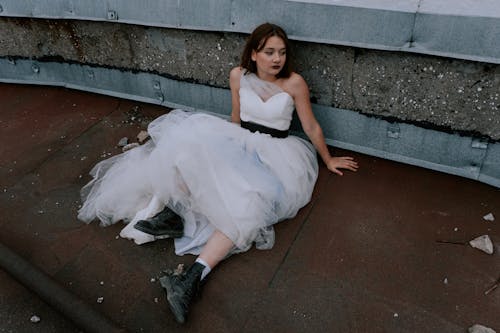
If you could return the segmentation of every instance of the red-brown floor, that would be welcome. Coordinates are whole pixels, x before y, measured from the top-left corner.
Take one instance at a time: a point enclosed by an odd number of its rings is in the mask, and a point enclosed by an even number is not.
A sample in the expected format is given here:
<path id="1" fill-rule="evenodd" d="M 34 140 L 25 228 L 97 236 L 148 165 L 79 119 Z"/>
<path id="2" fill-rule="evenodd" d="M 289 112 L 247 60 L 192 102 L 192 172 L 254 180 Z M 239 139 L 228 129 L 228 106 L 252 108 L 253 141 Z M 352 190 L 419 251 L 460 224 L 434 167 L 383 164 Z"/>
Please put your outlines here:
<path id="1" fill-rule="evenodd" d="M 167 331 L 218 332 L 464 332 L 475 322 L 500 331 L 500 287 L 485 296 L 484 291 L 500 277 L 500 190 L 475 181 L 359 154 L 337 150 L 337 154 L 348 154 L 356 157 L 361 166 L 359 171 L 341 177 L 329 174 L 323 164 L 312 201 L 293 219 L 276 226 L 276 246 L 270 251 L 253 250 L 230 258 L 213 271 L 200 299 L 195 302 L 186 325 L 177 324 L 168 310 L 162 289 L 157 281 L 163 270 L 194 260 L 192 256 L 176 257 L 173 251 L 173 242 L 167 239 L 141 246 L 117 237 L 123 224 L 102 228 L 96 223 L 86 225 L 77 221 L 76 214 L 79 204 L 79 190 L 89 179 L 88 172 L 97 161 L 120 152 L 117 143 L 124 135 L 133 138 L 154 117 L 167 111 L 161 107 L 60 88 L 0 84 L 0 241 L 59 282 L 63 286 L 129 332 L 163 332 Z M 80 332 L 77 327 L 0 269 L 0 332 Z M 487 233 L 494 243 L 495 253 L 490 255 L 466 245 L 441 244 L 435 240 L 465 241 Z M 498 220 L 491 222 L 484 221 L 482 217 L 491 212 Z M 42 320 L 35 324 L 30 321 L 32 315 L 38 315 Z"/>

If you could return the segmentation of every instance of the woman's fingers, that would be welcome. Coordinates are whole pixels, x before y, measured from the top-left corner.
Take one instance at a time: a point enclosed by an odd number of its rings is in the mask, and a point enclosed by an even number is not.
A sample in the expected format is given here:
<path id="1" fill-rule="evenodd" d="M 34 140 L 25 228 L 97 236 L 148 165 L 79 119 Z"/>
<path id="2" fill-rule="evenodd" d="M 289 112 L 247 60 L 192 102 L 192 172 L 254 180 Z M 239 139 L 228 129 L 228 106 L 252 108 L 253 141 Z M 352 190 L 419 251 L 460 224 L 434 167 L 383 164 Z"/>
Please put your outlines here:
<path id="1" fill-rule="evenodd" d="M 356 171 L 358 167 L 358 163 L 353 160 L 353 158 L 349 157 L 344 157 L 346 158 L 342 158 L 342 166 L 350 170 L 355 171 Z"/>
<path id="2" fill-rule="evenodd" d="M 343 173 L 339 170 L 335 168 L 332 170 L 331 171 L 338 175 L 343 176 Z"/>
<path id="3" fill-rule="evenodd" d="M 352 157 L 344 156 L 342 157 L 338 157 L 332 158 L 329 164 L 328 165 L 328 169 L 332 172 L 338 175 L 342 176 L 344 174 L 338 169 L 346 169 L 351 171 L 356 172 L 358 168 L 358 164 Z"/>

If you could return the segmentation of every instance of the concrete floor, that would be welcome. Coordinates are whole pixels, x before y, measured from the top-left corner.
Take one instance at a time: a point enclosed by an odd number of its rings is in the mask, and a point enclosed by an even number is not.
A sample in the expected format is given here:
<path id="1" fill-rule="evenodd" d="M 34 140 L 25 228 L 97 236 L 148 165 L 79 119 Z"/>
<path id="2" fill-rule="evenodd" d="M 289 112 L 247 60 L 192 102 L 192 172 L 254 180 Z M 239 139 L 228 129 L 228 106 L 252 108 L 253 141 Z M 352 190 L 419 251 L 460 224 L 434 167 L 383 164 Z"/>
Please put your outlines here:
<path id="1" fill-rule="evenodd" d="M 121 152 L 116 145 L 121 137 L 133 138 L 153 118 L 165 112 L 165 108 L 120 99 L 59 88 L 0 84 L 0 228 L 0 241 L 52 277 L 68 290 L 130 332 L 464 332 L 476 322 L 500 331 L 500 287 L 487 295 L 483 292 L 500 277 L 500 189 L 470 180 L 355 153 L 336 150 L 337 154 L 354 155 L 360 164 L 360 171 L 340 177 L 330 174 L 322 164 L 312 201 L 293 219 L 276 226 L 276 246 L 270 251 L 253 250 L 229 259 L 212 272 L 200 298 L 195 302 L 186 325 L 177 324 L 170 313 L 157 279 L 165 269 L 194 260 L 192 256 L 176 257 L 171 239 L 141 246 L 117 237 L 123 224 L 102 228 L 96 223 L 85 225 L 76 220 L 80 189 L 89 179 L 88 172 L 97 161 Z M 0 269 L 0 332 L 81 332 L 77 327 L 16 281 L 4 271 Z M 465 245 L 443 244 L 435 240 L 466 241 L 487 233 L 494 243 L 495 253 L 489 255 Z M 491 212 L 498 218 L 493 222 L 484 221 L 482 217 Z M 39 324 L 30 322 L 32 314 L 41 317 Z"/>

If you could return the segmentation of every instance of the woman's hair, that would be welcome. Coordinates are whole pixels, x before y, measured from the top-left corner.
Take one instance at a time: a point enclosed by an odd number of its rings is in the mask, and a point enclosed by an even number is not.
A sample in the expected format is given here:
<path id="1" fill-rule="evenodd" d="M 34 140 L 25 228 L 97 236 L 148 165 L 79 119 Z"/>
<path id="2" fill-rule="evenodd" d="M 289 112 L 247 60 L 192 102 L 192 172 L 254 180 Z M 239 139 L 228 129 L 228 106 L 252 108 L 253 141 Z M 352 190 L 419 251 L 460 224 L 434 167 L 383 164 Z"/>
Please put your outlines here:
<path id="1" fill-rule="evenodd" d="M 274 24 L 269 23 L 265 23 L 258 26 L 251 34 L 248 38 L 242 54 L 240 66 L 252 73 L 257 73 L 256 63 L 251 59 L 252 51 L 258 52 L 263 49 L 268 39 L 273 36 L 281 38 L 285 44 L 286 50 L 286 61 L 281 71 L 277 75 L 278 78 L 289 77 L 293 70 L 291 62 L 291 55 L 290 44 L 286 32 L 280 27 Z"/>

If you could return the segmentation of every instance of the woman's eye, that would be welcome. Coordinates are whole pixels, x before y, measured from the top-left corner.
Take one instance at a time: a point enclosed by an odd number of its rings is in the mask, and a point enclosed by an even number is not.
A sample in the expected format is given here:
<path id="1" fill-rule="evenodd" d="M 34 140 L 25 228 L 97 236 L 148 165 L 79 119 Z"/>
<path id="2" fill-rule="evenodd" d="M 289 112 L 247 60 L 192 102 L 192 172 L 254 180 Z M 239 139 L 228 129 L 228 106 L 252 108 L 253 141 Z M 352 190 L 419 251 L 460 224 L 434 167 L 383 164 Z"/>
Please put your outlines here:
<path id="1" fill-rule="evenodd" d="M 265 54 L 270 56 L 274 53 L 273 52 L 266 51 Z"/>

